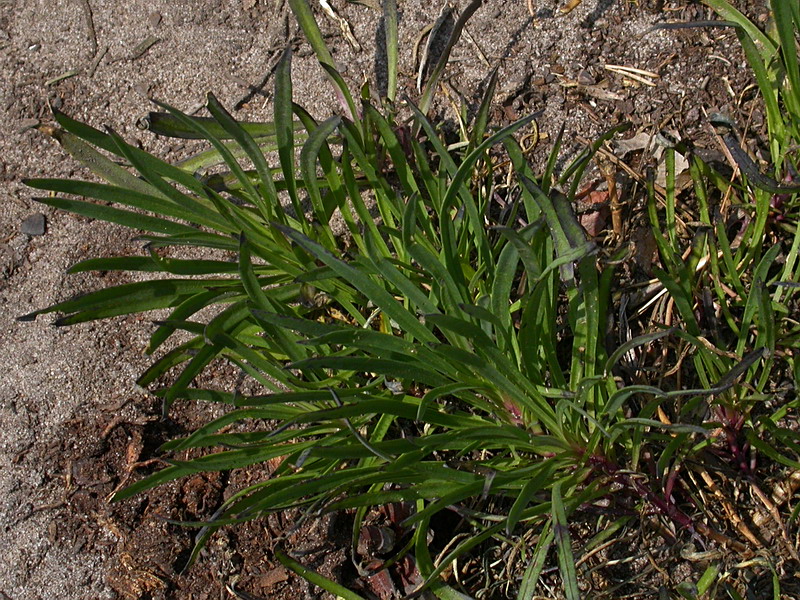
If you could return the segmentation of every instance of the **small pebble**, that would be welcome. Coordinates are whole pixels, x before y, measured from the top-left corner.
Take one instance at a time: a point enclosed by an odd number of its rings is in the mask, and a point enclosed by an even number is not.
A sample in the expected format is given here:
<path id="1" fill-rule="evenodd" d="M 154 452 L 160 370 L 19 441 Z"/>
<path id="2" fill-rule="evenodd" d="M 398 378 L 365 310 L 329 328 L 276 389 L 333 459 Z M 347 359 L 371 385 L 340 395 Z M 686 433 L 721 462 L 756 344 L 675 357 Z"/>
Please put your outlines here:
<path id="1" fill-rule="evenodd" d="M 585 86 L 593 85 L 596 83 L 594 78 L 592 77 L 591 73 L 586 70 L 581 70 L 578 74 L 577 78 L 577 82 L 582 85 L 587 85 Z"/>
<path id="2" fill-rule="evenodd" d="M 625 115 L 631 115 L 634 113 L 635 109 L 634 103 L 629 99 L 627 99 L 622 101 L 617 105 L 620 111 Z"/>
<path id="3" fill-rule="evenodd" d="M 20 121 L 20 131 L 23 131 L 37 127 L 40 123 L 39 119 L 33 118 L 28 118 Z"/>
<path id="4" fill-rule="evenodd" d="M 144 98 L 148 98 L 150 91 L 150 84 L 142 82 L 138 82 L 133 85 L 133 91 L 140 96 Z"/>
<path id="5" fill-rule="evenodd" d="M 148 17 L 148 22 L 151 27 L 157 27 L 161 23 L 162 19 L 162 15 L 158 12 L 151 12 Z"/>
<path id="6" fill-rule="evenodd" d="M 46 218 L 44 214 L 38 213 L 33 215 L 32 215 L 23 220 L 21 227 L 22 233 L 29 236 L 39 236 L 44 235 L 46 228 Z"/>

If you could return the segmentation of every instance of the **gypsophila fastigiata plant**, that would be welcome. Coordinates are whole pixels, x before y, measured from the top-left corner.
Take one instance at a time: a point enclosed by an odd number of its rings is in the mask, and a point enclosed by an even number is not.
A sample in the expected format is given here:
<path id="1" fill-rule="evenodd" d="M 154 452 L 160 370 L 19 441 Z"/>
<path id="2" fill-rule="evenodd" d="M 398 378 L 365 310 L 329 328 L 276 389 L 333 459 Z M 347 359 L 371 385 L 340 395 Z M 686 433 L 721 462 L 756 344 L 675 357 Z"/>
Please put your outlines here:
<path id="1" fill-rule="evenodd" d="M 75 265 L 70 271 L 123 270 L 165 273 L 167 277 L 90 292 L 26 316 L 60 311 L 59 326 L 156 309 L 170 309 L 151 336 L 148 352 L 155 353 L 178 330 L 192 338 L 161 356 L 138 382 L 148 387 L 172 371 L 175 382 L 158 393 L 166 415 L 177 399 L 226 403 L 232 408 L 224 416 L 161 448 L 171 465 L 116 493 L 116 501 L 199 471 L 226 471 L 279 458 L 275 474 L 229 497 L 200 529 L 190 563 L 218 528 L 298 506 L 310 517 L 338 509 L 355 511 L 351 555 L 362 576 L 375 572 L 359 561 L 358 540 L 370 507 L 390 505 L 410 507 L 401 524 L 404 533 L 381 568 L 388 568 L 410 554 L 423 580 L 415 592 L 429 589 L 444 599 L 464 597 L 443 574 L 450 565 L 490 539 L 534 540 L 522 580 L 514 583 L 521 599 L 533 597 L 553 545 L 566 599 L 581 598 L 569 517 L 615 489 L 672 524 L 724 544 L 738 543 L 682 511 L 673 498 L 677 464 L 714 444 L 704 411 L 685 409 L 674 423 L 661 418 L 661 406 L 684 400 L 690 408 L 739 389 L 740 379 L 765 381 L 770 365 L 761 360 L 775 347 L 774 321 L 765 287 L 773 254 L 755 251 L 759 231 L 737 249 L 749 263 L 713 253 L 712 269 L 754 271 L 754 281 L 747 282 L 746 324 L 727 319 L 739 334 L 735 353 L 712 353 L 693 312 L 705 237 L 685 262 L 673 234 L 675 191 L 668 184 L 666 230 L 662 233 L 655 199 L 650 205 L 664 266 L 659 278 L 680 315 L 680 327 L 656 327 L 607 351 L 605 340 L 616 265 L 625 252 L 604 258 L 579 224 L 572 204 L 587 166 L 602 144 L 626 128 L 612 128 L 558 173 L 559 135 L 543 173 L 535 173 L 514 135 L 536 126 L 532 115 L 496 131 L 487 123 L 497 75 L 493 74 L 474 120 L 462 123 L 462 140 L 450 144 L 428 117 L 438 78 L 467 18 L 481 5 L 476 0 L 464 11 L 416 106 L 412 101 L 397 102 L 396 4 L 384 2 L 389 87 L 378 103 L 365 87 L 356 99 L 341 79 L 306 0 L 290 0 L 290 6 L 340 99 L 341 114 L 319 122 L 292 101 L 291 54 L 286 51 L 275 72 L 274 122 L 239 124 L 211 94 L 206 105 L 211 117 L 191 117 L 168 105 L 149 117 L 149 128 L 163 135 L 206 139 L 212 148 L 175 166 L 129 144 L 113 131 L 100 131 L 55 112 L 56 126 L 44 128 L 65 150 L 107 183 L 44 179 L 28 180 L 31 187 L 96 200 L 100 203 L 57 196 L 39 199 L 48 205 L 146 232 L 149 255 L 91 259 Z M 691 347 L 702 388 L 666 390 L 655 381 L 624 381 L 616 366 L 637 349 L 676 338 Z M 192 387 L 192 382 L 215 359 L 228 360 L 269 392 L 256 396 Z M 444 511 L 456 512 L 472 529 L 457 543 L 433 542 L 440 556 L 430 554 L 431 521 Z M 187 246 L 235 253 L 236 261 L 165 258 L 162 250 Z M 308 570 L 286 552 L 277 553 L 283 564 L 344 599 L 360 596 Z M 611 512 L 601 517 L 602 527 L 579 551 L 593 549 L 632 517 Z M 271 426 L 226 434 L 226 426 L 253 419 Z M 645 455 L 655 456 L 652 482 L 638 475 Z M 200 458 L 181 460 L 187 449 L 206 449 Z M 338 236 L 330 224 L 338 215 L 347 232 Z M 205 322 L 197 315 L 209 305 L 219 309 Z M 222 163 L 226 172 L 202 175 L 207 166 Z M 511 185 L 500 184 L 501 169 L 511 169 Z M 410 125 L 395 117 L 400 108 L 411 113 Z M 731 445 L 739 441 L 745 422 L 737 422 Z M 267 150 L 276 150 L 278 164 L 268 164 Z"/>

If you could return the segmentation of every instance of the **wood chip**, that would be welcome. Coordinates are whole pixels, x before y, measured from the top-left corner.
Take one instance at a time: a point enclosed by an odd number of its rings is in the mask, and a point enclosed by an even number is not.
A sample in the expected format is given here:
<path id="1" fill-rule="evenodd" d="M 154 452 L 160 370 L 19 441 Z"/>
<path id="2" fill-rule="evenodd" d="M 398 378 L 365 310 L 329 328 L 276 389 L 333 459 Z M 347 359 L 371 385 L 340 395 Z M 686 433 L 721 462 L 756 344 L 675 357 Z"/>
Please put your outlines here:
<path id="1" fill-rule="evenodd" d="M 50 86 L 61 81 L 78 75 L 79 71 L 77 70 L 70 70 L 55 77 L 45 82 L 44 86 Z"/>
<path id="2" fill-rule="evenodd" d="M 136 46 L 132 51 L 130 58 L 130 60 L 135 60 L 139 58 L 145 54 L 150 48 L 161 40 L 161 39 L 155 36 L 149 36 Z"/>
<path id="3" fill-rule="evenodd" d="M 327 0 L 319 0 L 320 4 L 327 16 L 338 23 L 344 37 L 354 50 L 359 51 L 361 50 L 361 46 L 353 34 L 352 30 L 349 23 L 344 18 L 337 14 Z"/>

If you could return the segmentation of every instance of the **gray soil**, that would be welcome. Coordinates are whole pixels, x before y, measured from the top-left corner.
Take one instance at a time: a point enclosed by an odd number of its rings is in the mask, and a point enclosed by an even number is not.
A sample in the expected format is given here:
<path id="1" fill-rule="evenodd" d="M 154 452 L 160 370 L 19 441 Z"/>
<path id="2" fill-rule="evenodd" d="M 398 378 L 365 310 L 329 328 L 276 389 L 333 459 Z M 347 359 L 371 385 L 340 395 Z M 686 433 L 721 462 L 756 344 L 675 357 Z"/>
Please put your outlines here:
<path id="1" fill-rule="evenodd" d="M 53 210 L 35 202 L 36 192 L 23 185 L 22 178 L 87 176 L 82 170 L 34 126 L 52 121 L 47 103 L 97 127 L 108 126 L 160 156 L 177 157 L 187 148 L 136 129 L 135 122 L 150 109 L 149 96 L 193 112 L 210 90 L 241 119 L 271 119 L 271 72 L 286 45 L 294 46 L 295 99 L 321 119 L 337 110 L 328 87 L 282 0 L 126 0 L 0 0 L 0 426 L 0 599 L 135 598 L 215 598 L 228 596 L 224 585 L 234 583 L 260 597 L 309 598 L 313 591 L 281 570 L 269 556 L 269 532 L 281 525 L 260 526 L 224 535 L 193 574 L 177 576 L 175 568 L 190 542 L 190 536 L 154 517 L 149 507 L 161 502 L 164 516 L 205 515 L 241 481 L 214 478 L 174 485 L 158 497 L 111 508 L 105 499 L 137 461 L 148 459 L 165 436 L 208 418 L 202 407 L 186 408 L 174 427 L 157 423 L 157 404 L 133 382 L 151 360 L 142 353 L 152 326 L 150 318 L 135 316 L 59 329 L 48 316 L 21 323 L 15 318 L 73 295 L 135 278 L 130 274 L 65 274 L 70 265 L 88 257 L 142 253 L 136 232 Z M 710 18 L 706 8 L 685 0 L 672 2 L 587 0 L 565 17 L 555 1 L 488 0 L 470 22 L 453 55 L 444 86 L 453 100 L 476 106 L 491 67 L 500 66 L 494 116 L 497 125 L 541 109 L 540 128 L 552 137 L 565 123 L 568 153 L 580 147 L 577 136 L 588 138 L 625 119 L 635 122 L 630 135 L 663 127 L 699 138 L 705 132 L 704 110 L 725 110 L 740 119 L 750 105 L 746 87 L 751 82 L 733 33 L 724 30 L 647 32 L 656 21 Z M 347 43 L 338 24 L 319 11 L 317 16 L 348 82 L 376 81 L 375 43 L 379 14 L 371 8 L 338 0 L 331 4 L 351 25 L 360 49 Z M 419 0 L 399 0 L 402 85 L 411 98 L 416 96 L 412 49 L 422 29 L 436 20 L 441 6 Z M 333 576 L 347 577 L 346 556 L 332 533 L 330 542 L 316 564 Z M 656 73 L 646 86 L 604 68 L 611 63 Z M 437 117 L 454 121 L 450 102 L 441 102 Z M 203 506 L 196 506 L 191 485 L 202 488 Z M 152 35 L 158 40 L 144 51 L 140 45 Z M 766 10 L 747 4 L 753 18 Z"/>

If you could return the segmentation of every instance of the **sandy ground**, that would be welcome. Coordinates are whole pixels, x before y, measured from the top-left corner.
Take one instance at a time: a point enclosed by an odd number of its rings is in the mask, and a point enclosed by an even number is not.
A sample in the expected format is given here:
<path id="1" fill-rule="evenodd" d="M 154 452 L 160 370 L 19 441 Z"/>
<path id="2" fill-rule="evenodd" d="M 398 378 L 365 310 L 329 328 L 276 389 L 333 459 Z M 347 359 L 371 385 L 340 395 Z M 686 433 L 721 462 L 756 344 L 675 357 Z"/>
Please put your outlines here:
<path id="1" fill-rule="evenodd" d="M 118 533 L 99 526 L 91 544 L 69 529 L 74 468 L 63 457 L 64 430 L 72 423 L 108 418 L 109 411 L 123 414 L 146 397 L 132 383 L 149 361 L 142 352 L 152 326 L 147 318 L 133 317 L 56 329 L 48 316 L 32 322 L 16 322 L 16 317 L 78 293 L 130 277 L 103 274 L 65 275 L 68 266 L 90 256 L 142 252 L 134 232 L 51 210 L 34 202 L 35 192 L 21 184 L 24 177 L 70 177 L 83 171 L 32 126 L 50 120 L 48 102 L 95 126 L 111 125 L 126 138 L 162 155 L 175 156 L 181 149 L 136 128 L 134 122 L 150 108 L 146 97 L 157 97 L 187 110 L 197 109 L 210 89 L 240 118 L 270 119 L 271 71 L 284 47 L 295 39 L 296 28 L 281 0 L 128 0 L 0 0 L 0 339 L 0 600 L 15 600 L 118 597 L 105 574 L 119 560 Z M 449 90 L 473 103 L 491 67 L 501 64 L 497 116 L 512 119 L 527 110 L 544 110 L 543 129 L 551 134 L 566 120 L 569 134 L 590 136 L 624 115 L 637 114 L 641 125 L 657 121 L 673 110 L 695 101 L 705 72 L 687 68 L 680 50 L 688 45 L 685 32 L 658 32 L 637 40 L 653 22 L 671 14 L 660 6 L 587 0 L 568 17 L 560 17 L 556 2 L 536 3 L 536 19 L 531 18 L 524 1 L 487 2 L 467 28 L 475 43 L 463 39 L 454 53 Z M 341 1 L 332 3 L 351 23 L 361 50 L 346 43 L 336 22 L 320 17 L 348 81 L 374 80 L 377 12 Z M 294 62 L 296 99 L 322 118 L 336 109 L 322 74 L 302 44 Z M 401 69 L 407 92 L 413 95 L 412 47 L 421 29 L 435 20 L 440 7 L 426 1 L 401 1 Z M 654 87 L 629 87 L 603 68 L 610 61 L 660 73 Z M 575 99 L 573 81 L 591 85 L 605 80 L 616 96 L 603 99 L 589 91 Z M 22 221 L 38 213 L 46 217 L 45 235 L 25 235 Z M 694 65 L 720 49 L 709 41 Z M 158 40 L 142 53 L 136 49 L 152 35 Z M 252 94 L 247 86 L 264 83 L 264 89 Z M 82 515 L 87 527 L 98 518 Z"/>

